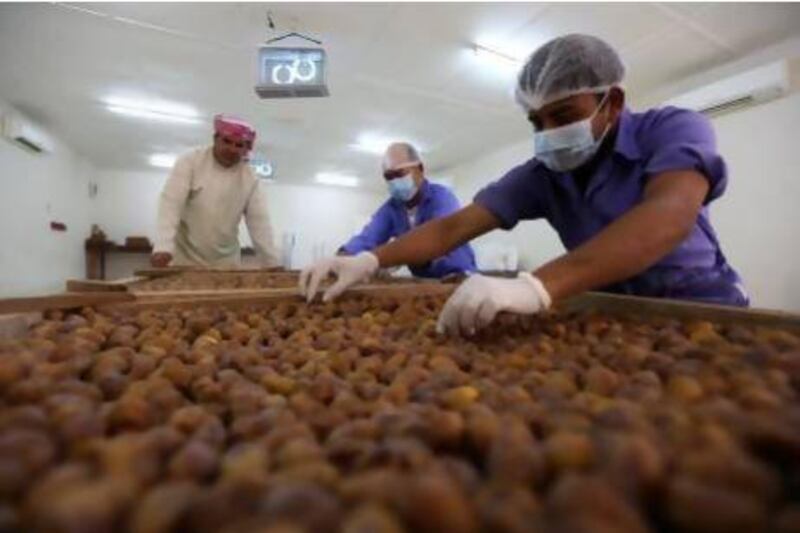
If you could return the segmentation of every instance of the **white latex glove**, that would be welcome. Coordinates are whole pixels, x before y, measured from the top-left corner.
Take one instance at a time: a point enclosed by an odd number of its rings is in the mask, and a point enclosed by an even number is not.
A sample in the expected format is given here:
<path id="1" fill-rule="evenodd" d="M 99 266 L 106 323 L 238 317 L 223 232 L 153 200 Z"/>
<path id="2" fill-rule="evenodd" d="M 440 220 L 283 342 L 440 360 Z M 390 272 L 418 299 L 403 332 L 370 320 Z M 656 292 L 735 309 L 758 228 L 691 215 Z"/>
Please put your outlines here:
<path id="1" fill-rule="evenodd" d="M 473 275 L 463 282 L 448 300 L 441 313 L 437 325 L 437 332 L 452 335 L 470 336 L 493 321 L 496 315 L 502 311 L 523 314 L 534 314 L 551 306 L 551 297 L 539 279 L 527 272 L 523 272 L 513 279 L 489 277 L 478 274 Z"/>
<path id="2" fill-rule="evenodd" d="M 379 266 L 378 258 L 373 254 L 365 251 L 353 256 L 337 256 L 321 260 L 302 271 L 299 280 L 299 290 L 301 295 L 306 297 L 308 303 L 313 300 L 320 284 L 329 274 L 337 275 L 337 281 L 326 290 L 322 299 L 324 303 L 337 297 L 347 289 L 357 283 L 365 281 L 375 274 Z"/>

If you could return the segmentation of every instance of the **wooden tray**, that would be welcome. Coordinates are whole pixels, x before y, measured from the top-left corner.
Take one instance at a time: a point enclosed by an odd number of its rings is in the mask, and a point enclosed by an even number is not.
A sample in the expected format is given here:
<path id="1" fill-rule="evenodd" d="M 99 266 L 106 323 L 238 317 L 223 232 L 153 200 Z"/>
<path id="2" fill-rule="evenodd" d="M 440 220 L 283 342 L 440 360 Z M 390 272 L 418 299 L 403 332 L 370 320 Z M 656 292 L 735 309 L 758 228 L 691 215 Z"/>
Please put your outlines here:
<path id="1" fill-rule="evenodd" d="M 256 274 L 265 275 L 271 279 L 284 280 L 292 280 L 292 286 L 299 275 L 299 271 L 291 271 L 267 269 L 216 269 L 185 268 L 173 268 L 142 270 L 137 271 L 137 276 L 111 281 L 81 280 L 67 280 L 66 288 L 68 292 L 82 293 L 91 292 L 130 292 L 142 297 L 150 299 L 155 296 L 176 297 L 208 296 L 212 295 L 261 293 L 268 290 L 285 289 L 290 287 L 260 287 L 236 289 L 232 288 L 160 289 L 153 289 L 148 287 L 150 282 L 159 279 L 177 277 L 196 274 L 225 276 L 232 274 Z M 368 283 L 370 285 L 417 285 L 440 284 L 444 281 L 425 279 L 386 278 L 379 277 Z"/>
<path id="2" fill-rule="evenodd" d="M 299 274 L 299 271 L 290 270 L 286 270 L 281 267 L 265 268 L 242 268 L 234 269 L 226 268 L 214 269 L 186 266 L 184 267 L 172 267 L 144 269 L 136 270 L 133 275 L 148 278 L 154 278 L 168 276 L 185 272 L 200 273 L 247 273 L 245 272 L 274 273 Z"/>
<path id="3" fill-rule="evenodd" d="M 222 305 L 234 308 L 243 306 L 269 304 L 289 300 L 304 303 L 296 288 L 278 288 L 276 289 L 213 291 L 177 291 L 173 293 L 156 292 L 151 294 L 137 293 L 134 301 L 124 302 L 111 302 L 103 308 L 148 309 L 169 307 L 188 308 L 209 304 Z M 455 287 L 431 282 L 426 285 L 418 284 L 362 285 L 350 289 L 342 298 L 352 295 L 386 295 L 400 297 L 414 297 L 426 294 L 449 294 Z"/>
<path id="4" fill-rule="evenodd" d="M 606 293 L 591 292 L 570 299 L 562 304 L 563 309 L 577 311 L 595 311 L 618 315 L 649 315 L 666 316 L 682 320 L 704 320 L 724 324 L 739 323 L 751 325 L 760 325 L 789 330 L 800 334 L 800 315 L 783 311 L 704 304 L 678 300 L 659 299 L 618 295 Z"/>
<path id="5" fill-rule="evenodd" d="M 39 312 L 54 309 L 66 309 L 77 308 L 135 301 L 135 296 L 125 292 L 92 292 L 90 293 L 67 293 L 47 296 L 0 299 L 0 315 L 30 312 Z"/>
<path id="6" fill-rule="evenodd" d="M 207 290 L 135 293 L 119 291 L 72 293 L 40 297 L 16 298 L 0 300 L 0 315 L 6 315 L 44 311 L 50 309 L 68 309 L 88 306 L 132 309 L 159 308 L 173 306 L 188 308 L 208 304 L 222 305 L 234 307 L 272 303 L 285 300 L 303 301 L 295 288 Z M 636 297 L 591 292 L 570 299 L 559 305 L 565 311 L 596 311 L 613 315 L 646 315 L 671 317 L 681 320 L 705 320 L 725 324 L 736 323 L 774 327 L 800 333 L 800 315 L 776 310 L 753 309 L 703 304 L 684 301 Z M 373 284 L 353 288 L 344 295 L 390 295 L 400 297 L 413 297 L 426 294 L 448 294 L 455 289 L 454 285 L 432 282 L 428 283 L 394 283 L 385 285 Z"/>
<path id="7" fill-rule="evenodd" d="M 129 287 L 136 283 L 146 281 L 148 278 L 134 276 L 134 277 L 120 279 L 111 281 L 91 280 L 68 280 L 66 283 L 66 290 L 69 292 L 79 293 L 96 292 L 123 292 L 128 291 Z"/>
<path id="8" fill-rule="evenodd" d="M 178 276 L 189 273 L 199 273 L 203 274 L 218 273 L 223 275 L 233 273 L 254 273 L 267 274 L 271 277 L 297 277 L 296 273 L 288 271 L 260 270 L 251 269 L 247 270 L 211 270 L 189 269 L 168 269 L 138 270 L 136 276 L 109 281 L 93 280 L 67 280 L 66 285 L 66 291 L 72 293 L 103 292 L 133 292 L 150 293 L 173 292 L 191 292 L 199 289 L 188 289 L 184 291 L 178 291 L 138 290 L 145 284 L 153 280 L 168 277 Z"/>

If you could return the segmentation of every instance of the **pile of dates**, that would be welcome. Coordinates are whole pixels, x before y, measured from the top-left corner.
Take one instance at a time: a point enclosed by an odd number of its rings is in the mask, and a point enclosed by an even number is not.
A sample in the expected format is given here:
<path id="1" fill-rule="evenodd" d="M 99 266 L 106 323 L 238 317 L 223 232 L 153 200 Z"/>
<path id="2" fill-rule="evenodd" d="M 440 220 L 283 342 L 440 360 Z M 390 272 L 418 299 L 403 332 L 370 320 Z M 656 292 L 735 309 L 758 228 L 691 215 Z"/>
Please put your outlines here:
<path id="1" fill-rule="evenodd" d="M 22 337 L 0 341 L 0 532 L 151 533 L 178 532 L 272 533 L 521 532 L 583 533 L 696 532 L 800 532 L 800 337 L 780 329 L 653 317 L 616 318 L 595 313 L 553 313 L 534 317 L 502 316 L 487 331 L 467 340 L 438 336 L 434 323 L 445 296 L 355 296 L 322 305 L 287 300 L 258 306 L 98 310 L 88 308 L 76 313 L 49 312 Z"/>

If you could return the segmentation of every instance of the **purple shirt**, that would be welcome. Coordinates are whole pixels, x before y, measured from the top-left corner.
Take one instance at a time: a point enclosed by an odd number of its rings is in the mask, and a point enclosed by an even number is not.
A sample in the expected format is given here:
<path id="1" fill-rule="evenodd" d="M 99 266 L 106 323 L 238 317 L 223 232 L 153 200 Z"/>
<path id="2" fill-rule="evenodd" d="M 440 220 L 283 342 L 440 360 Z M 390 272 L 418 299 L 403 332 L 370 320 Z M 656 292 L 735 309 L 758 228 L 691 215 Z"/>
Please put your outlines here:
<path id="1" fill-rule="evenodd" d="M 349 254 L 371 250 L 392 239 L 412 230 L 405 203 L 390 198 L 377 211 L 361 233 L 350 239 L 341 249 Z M 417 206 L 414 223 L 415 227 L 434 219 L 446 216 L 459 210 L 460 206 L 457 198 L 448 188 L 424 180 L 420 188 L 421 199 Z M 452 250 L 447 254 L 424 265 L 409 265 L 410 271 L 417 277 L 439 278 L 450 274 L 472 272 L 476 270 L 474 254 L 470 246 L 466 244 Z"/>
<path id="2" fill-rule="evenodd" d="M 645 271 L 627 280 L 601 289 L 606 291 L 644 296 L 689 299 L 730 305 L 749 305 L 738 274 L 728 264 L 709 219 L 708 204 L 723 194 L 727 183 L 726 166 L 717 151 L 714 133 L 709 121 L 702 115 L 688 110 L 667 107 L 637 114 L 623 109 L 612 149 L 603 155 L 583 192 L 571 174 L 551 171 L 535 158 L 510 170 L 505 176 L 481 190 L 473 200 L 494 214 L 504 229 L 511 229 L 521 220 L 545 218 L 556 231 L 565 247 L 572 250 L 596 235 L 642 200 L 645 188 L 652 177 L 668 171 L 693 170 L 700 172 L 709 182 L 710 188 L 692 231 L 675 249 Z"/>

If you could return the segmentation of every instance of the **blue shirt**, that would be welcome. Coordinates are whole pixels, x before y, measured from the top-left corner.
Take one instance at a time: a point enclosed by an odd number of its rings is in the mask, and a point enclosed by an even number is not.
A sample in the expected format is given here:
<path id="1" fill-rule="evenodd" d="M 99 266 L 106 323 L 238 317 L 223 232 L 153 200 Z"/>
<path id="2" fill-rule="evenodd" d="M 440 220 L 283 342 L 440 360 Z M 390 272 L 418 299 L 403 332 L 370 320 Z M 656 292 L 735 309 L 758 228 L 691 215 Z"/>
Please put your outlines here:
<path id="1" fill-rule="evenodd" d="M 572 174 L 551 171 L 535 158 L 510 170 L 507 174 L 478 193 L 474 201 L 492 212 L 500 221 L 503 229 L 510 229 L 520 220 L 545 218 L 557 232 L 566 249 L 572 250 L 596 235 L 642 200 L 645 188 L 652 177 L 668 171 L 695 170 L 708 179 L 709 191 L 691 233 L 673 250 L 647 270 L 627 280 L 602 289 L 611 292 L 644 296 L 689 299 L 721 304 L 748 305 L 748 299 L 738 275 L 728 264 L 709 219 L 708 204 L 723 194 L 727 184 L 726 166 L 717 151 L 715 137 L 710 123 L 703 115 L 687 110 L 667 107 L 637 114 L 623 109 L 612 149 L 604 153 L 584 189 L 579 186 Z"/>
<path id="2" fill-rule="evenodd" d="M 359 234 L 350 239 L 341 249 L 350 254 L 371 250 L 394 238 L 409 232 L 412 228 L 409 219 L 407 209 L 403 202 L 390 198 L 378 210 Z M 446 216 L 459 210 L 460 205 L 456 197 L 448 188 L 424 180 L 420 188 L 421 199 L 417 205 L 414 223 L 415 227 L 434 219 Z M 476 270 L 474 254 L 470 246 L 465 244 L 436 259 L 425 265 L 409 266 L 410 271 L 417 277 L 439 278 L 449 274 L 471 272 Z"/>

